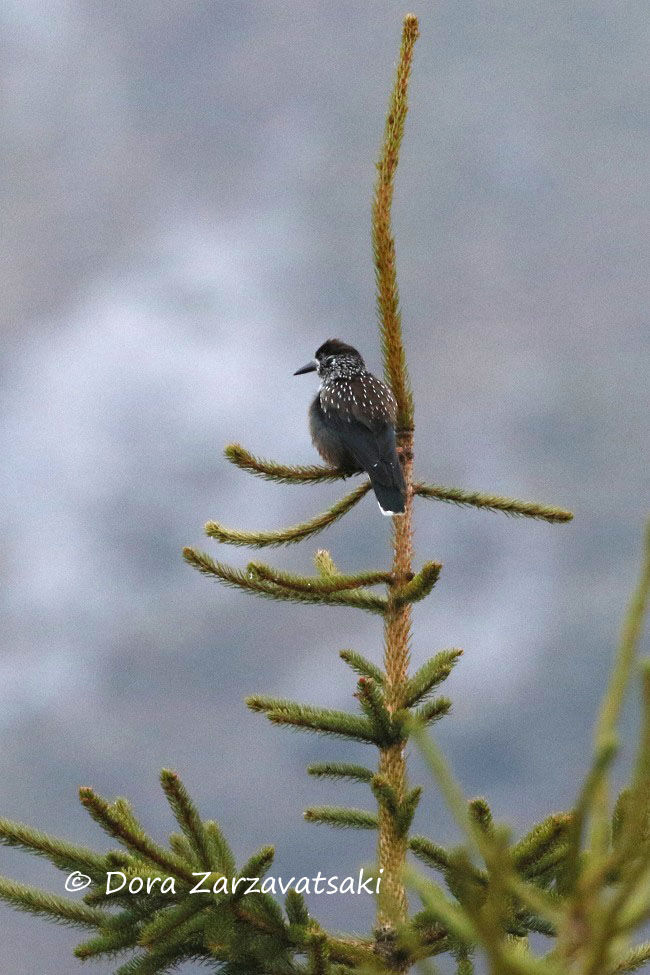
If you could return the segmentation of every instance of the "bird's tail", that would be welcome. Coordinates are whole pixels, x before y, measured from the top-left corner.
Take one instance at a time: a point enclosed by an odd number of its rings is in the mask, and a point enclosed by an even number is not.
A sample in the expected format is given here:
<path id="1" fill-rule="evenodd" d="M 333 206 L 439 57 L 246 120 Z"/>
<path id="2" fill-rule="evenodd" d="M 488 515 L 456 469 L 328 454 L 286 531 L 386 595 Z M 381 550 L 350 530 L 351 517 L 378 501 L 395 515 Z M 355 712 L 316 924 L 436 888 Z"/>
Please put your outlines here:
<path id="1" fill-rule="evenodd" d="M 393 463 L 380 461 L 378 465 L 369 471 L 370 480 L 382 514 L 387 516 L 400 515 L 405 512 L 405 506 L 406 488 L 400 463 L 396 455 Z"/>

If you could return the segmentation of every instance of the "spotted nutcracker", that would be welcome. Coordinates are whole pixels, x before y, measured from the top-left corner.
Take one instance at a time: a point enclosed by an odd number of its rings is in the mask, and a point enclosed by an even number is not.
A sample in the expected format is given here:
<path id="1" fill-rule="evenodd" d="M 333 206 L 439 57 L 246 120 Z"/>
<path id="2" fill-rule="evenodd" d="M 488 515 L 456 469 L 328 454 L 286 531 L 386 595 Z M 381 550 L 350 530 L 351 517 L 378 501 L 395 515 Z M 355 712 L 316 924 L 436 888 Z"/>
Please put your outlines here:
<path id="1" fill-rule="evenodd" d="M 395 433 L 396 401 L 389 388 L 366 370 L 363 359 L 357 350 L 337 339 L 330 339 L 320 346 L 311 362 L 295 372 L 296 376 L 317 370 L 321 381 L 319 391 L 310 408 L 310 430 L 313 443 L 325 461 L 349 474 L 365 471 L 369 475 L 381 512 L 387 516 L 403 514 L 405 509 L 405 482 L 397 451 Z"/>

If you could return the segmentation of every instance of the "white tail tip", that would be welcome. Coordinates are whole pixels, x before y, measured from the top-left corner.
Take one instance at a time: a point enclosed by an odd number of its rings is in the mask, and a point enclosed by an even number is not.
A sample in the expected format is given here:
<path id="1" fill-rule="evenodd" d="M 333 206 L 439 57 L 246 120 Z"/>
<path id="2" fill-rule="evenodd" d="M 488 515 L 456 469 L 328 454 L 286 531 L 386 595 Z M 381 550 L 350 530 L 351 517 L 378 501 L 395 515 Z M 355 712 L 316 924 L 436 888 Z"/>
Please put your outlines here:
<path id="1" fill-rule="evenodd" d="M 388 510 L 383 509 L 378 502 L 378 505 L 382 514 L 383 515 L 388 517 L 403 516 L 405 512 L 395 512 Z"/>

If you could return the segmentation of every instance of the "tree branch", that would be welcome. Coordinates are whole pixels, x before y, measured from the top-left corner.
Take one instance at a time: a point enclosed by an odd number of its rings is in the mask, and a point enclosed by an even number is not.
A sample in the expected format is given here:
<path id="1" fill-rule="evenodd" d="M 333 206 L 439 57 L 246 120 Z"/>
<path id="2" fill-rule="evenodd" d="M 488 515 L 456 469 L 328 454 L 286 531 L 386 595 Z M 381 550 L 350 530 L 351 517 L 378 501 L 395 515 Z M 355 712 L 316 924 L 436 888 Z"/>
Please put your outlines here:
<path id="1" fill-rule="evenodd" d="M 542 520 L 553 523 L 563 523 L 573 520 L 573 514 L 566 509 L 489 494 L 433 485 L 422 482 L 416 482 L 413 487 L 414 493 L 421 497 L 429 498 L 463 506 L 469 506 L 502 512 L 508 515 L 526 517 Z"/>
<path id="2" fill-rule="evenodd" d="M 281 530 L 266 532 L 248 532 L 230 529 L 214 521 L 209 521 L 205 526 L 205 533 L 222 543 L 256 548 L 275 547 L 287 544 L 295 544 L 318 533 L 338 520 L 363 498 L 370 488 L 370 482 L 366 481 L 334 504 L 331 508 L 308 521 Z"/>

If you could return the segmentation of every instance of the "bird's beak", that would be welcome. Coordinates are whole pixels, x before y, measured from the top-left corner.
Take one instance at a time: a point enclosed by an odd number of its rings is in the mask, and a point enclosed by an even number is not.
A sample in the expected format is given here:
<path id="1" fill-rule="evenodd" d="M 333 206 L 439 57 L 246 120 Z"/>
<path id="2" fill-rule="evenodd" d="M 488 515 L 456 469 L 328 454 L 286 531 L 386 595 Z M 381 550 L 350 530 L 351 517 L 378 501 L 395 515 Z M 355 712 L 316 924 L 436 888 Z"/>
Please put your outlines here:
<path id="1" fill-rule="evenodd" d="M 317 371 L 318 367 L 318 362 L 315 358 L 301 368 L 296 371 L 293 375 L 300 375 L 315 371 Z"/>

